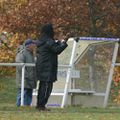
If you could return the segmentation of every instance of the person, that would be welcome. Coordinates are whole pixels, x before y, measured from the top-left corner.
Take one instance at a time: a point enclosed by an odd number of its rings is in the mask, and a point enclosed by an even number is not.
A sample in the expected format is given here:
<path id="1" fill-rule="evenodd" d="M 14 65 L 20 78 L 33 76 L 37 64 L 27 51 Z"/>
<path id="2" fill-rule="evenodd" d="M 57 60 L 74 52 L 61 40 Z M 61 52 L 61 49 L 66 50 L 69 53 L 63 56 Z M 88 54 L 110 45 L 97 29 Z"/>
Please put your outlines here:
<path id="1" fill-rule="evenodd" d="M 36 74 L 35 67 L 27 66 L 25 68 L 25 74 L 24 89 L 24 106 L 30 106 L 32 102 L 32 92 L 35 87 L 36 89 Z M 16 59 L 15 58 L 16 63 L 35 63 L 34 57 L 34 53 L 33 55 L 35 48 L 35 42 L 33 40 L 29 39 L 28 38 L 25 42 L 25 46 L 23 47 L 22 47 L 21 51 L 17 52 Z M 21 104 L 21 84 L 22 72 L 22 68 L 21 66 L 17 66 L 16 71 L 16 83 L 18 90 L 16 104 L 19 107 Z"/>
<path id="2" fill-rule="evenodd" d="M 36 108 L 37 109 L 41 111 L 47 111 L 50 109 L 46 108 L 46 106 L 47 103 L 50 95 L 52 91 L 53 85 L 53 84 L 57 79 L 57 75 L 58 59 L 58 55 L 68 46 L 66 42 L 67 42 L 67 38 L 61 41 L 60 40 L 56 41 L 55 42 L 54 36 L 54 32 L 53 25 L 51 24 L 46 24 L 42 26 L 41 31 L 41 37 L 38 39 L 37 44 L 37 56 L 36 67 L 36 71 L 37 79 L 40 81 L 39 84 L 37 99 L 37 103 Z"/>

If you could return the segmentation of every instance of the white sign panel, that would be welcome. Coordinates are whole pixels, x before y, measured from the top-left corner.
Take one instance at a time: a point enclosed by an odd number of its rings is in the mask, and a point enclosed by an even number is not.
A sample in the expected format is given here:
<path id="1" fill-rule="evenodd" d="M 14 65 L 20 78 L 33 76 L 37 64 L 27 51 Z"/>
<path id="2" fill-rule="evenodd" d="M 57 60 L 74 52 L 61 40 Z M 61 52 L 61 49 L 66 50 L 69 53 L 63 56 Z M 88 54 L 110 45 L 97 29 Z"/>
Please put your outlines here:
<path id="1" fill-rule="evenodd" d="M 76 70 L 72 70 L 71 73 L 71 78 L 80 78 L 80 71 Z M 63 77 L 64 79 L 67 75 L 67 70 L 61 70 L 63 69 L 60 70 L 59 68 L 58 73 L 58 75 L 57 73 L 58 77 Z"/>

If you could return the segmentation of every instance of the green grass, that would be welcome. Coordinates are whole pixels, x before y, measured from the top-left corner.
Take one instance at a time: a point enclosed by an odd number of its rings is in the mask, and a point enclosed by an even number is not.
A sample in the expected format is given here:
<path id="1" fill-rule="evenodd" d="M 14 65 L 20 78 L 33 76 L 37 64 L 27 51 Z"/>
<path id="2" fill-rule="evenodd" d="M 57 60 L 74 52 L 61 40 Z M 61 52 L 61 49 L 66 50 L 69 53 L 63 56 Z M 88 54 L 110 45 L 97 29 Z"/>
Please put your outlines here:
<path id="1" fill-rule="evenodd" d="M 26 108 L 24 107 L 18 108 L 11 106 L 13 107 L 8 106 L 10 107 L 7 107 L 2 110 L 0 110 L 0 120 L 53 120 L 51 119 L 56 120 L 119 120 L 120 118 L 120 114 L 119 109 L 104 109 L 92 108 L 88 108 L 72 107 L 68 107 L 63 109 L 57 108 L 52 108 L 50 112 L 41 112 L 37 111 L 34 107 L 32 108 Z"/>
<path id="2" fill-rule="evenodd" d="M 51 111 L 49 112 L 40 112 L 35 109 L 35 107 L 19 107 L 21 108 L 16 107 L 15 103 L 16 101 L 16 92 L 15 79 L 13 78 L 0 78 L 0 85 L 3 87 L 0 87 L 0 120 L 120 120 L 120 108 L 118 107 L 119 108 L 114 107 L 110 107 L 106 109 L 100 108 L 85 108 L 81 106 L 70 106 L 63 108 L 65 109 L 57 108 L 51 108 Z"/>
<path id="3" fill-rule="evenodd" d="M 0 100 L 0 104 L 3 103 L 7 103 L 9 100 L 9 103 L 14 103 L 16 99 L 16 90 L 17 92 L 16 85 L 15 78 L 11 77 L 7 77 L 5 78 L 0 78 L 0 97 L 1 95 Z"/>

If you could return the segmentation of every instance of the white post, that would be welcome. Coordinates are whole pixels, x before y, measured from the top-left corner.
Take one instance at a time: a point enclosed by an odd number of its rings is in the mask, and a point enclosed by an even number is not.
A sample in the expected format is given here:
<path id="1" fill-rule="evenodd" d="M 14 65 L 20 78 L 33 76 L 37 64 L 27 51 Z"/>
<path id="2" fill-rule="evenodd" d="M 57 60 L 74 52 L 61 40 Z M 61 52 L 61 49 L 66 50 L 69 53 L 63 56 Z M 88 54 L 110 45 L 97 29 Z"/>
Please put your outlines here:
<path id="1" fill-rule="evenodd" d="M 76 41 L 74 39 L 74 44 L 73 45 L 71 57 L 69 65 L 70 66 L 72 67 L 68 68 L 66 80 L 65 85 L 64 93 L 62 102 L 61 107 L 62 109 L 66 103 L 67 98 L 68 90 L 69 81 L 71 77 L 71 71 L 73 66 L 73 62 L 75 54 L 76 46 Z"/>
<path id="2" fill-rule="evenodd" d="M 118 50 L 119 45 L 116 41 L 114 50 L 113 55 L 112 62 L 109 74 L 107 86 L 104 100 L 103 107 L 105 108 L 107 105 L 108 100 L 111 86 L 113 74 L 114 72 L 114 68 L 115 64 L 118 51 Z"/>
<path id="3" fill-rule="evenodd" d="M 24 79 L 25 69 L 25 65 L 23 65 L 22 68 L 22 73 L 21 86 L 21 106 L 24 106 Z"/>

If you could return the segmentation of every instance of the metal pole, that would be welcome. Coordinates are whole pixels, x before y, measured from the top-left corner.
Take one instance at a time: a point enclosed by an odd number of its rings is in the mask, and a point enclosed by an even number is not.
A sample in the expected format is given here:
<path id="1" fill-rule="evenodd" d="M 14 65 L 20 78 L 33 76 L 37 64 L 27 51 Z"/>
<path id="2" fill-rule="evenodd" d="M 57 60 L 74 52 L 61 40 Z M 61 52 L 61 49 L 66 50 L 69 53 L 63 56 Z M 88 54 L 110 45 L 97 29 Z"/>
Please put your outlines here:
<path id="1" fill-rule="evenodd" d="M 24 79 L 25 67 L 25 63 L 22 67 L 22 73 L 21 86 L 21 106 L 24 106 Z"/>
<path id="2" fill-rule="evenodd" d="M 73 62 L 75 54 L 76 46 L 77 45 L 75 39 L 74 42 L 72 52 L 70 61 L 69 66 L 71 66 L 71 68 L 68 68 L 66 80 L 64 92 L 63 98 L 61 106 L 62 109 L 66 103 L 67 98 L 68 90 L 69 81 L 71 76 L 71 71 L 73 66 Z"/>
<path id="3" fill-rule="evenodd" d="M 103 105 L 104 109 L 107 105 L 110 92 L 111 85 L 112 81 L 113 74 L 114 72 L 114 68 L 115 64 L 118 51 L 118 50 L 119 45 L 116 41 L 114 50 L 113 54 L 112 63 L 110 69 L 108 80 L 106 91 Z"/>

